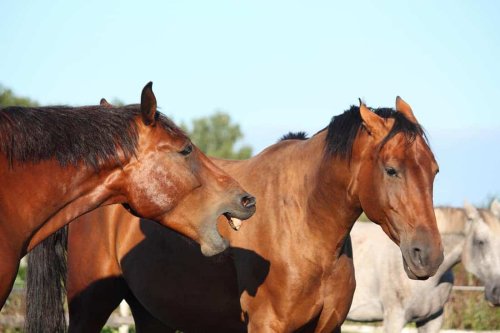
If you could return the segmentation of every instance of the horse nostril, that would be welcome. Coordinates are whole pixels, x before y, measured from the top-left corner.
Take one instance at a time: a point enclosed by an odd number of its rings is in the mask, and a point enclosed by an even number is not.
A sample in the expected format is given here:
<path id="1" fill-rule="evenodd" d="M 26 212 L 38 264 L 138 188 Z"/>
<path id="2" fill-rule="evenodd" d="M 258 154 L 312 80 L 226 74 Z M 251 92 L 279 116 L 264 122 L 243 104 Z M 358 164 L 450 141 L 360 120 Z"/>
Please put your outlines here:
<path id="1" fill-rule="evenodd" d="M 492 293 L 499 301 L 500 299 L 500 287 L 496 286 L 495 286 L 492 291 Z"/>
<path id="2" fill-rule="evenodd" d="M 422 265 L 424 264 L 422 258 L 422 251 L 419 247 L 415 247 L 413 248 L 412 249 L 412 255 L 414 262 L 418 263 L 418 264 Z"/>
<path id="3" fill-rule="evenodd" d="M 250 195 L 244 195 L 241 200 L 241 204 L 246 208 L 251 208 L 255 206 L 256 202 L 256 198 Z"/>

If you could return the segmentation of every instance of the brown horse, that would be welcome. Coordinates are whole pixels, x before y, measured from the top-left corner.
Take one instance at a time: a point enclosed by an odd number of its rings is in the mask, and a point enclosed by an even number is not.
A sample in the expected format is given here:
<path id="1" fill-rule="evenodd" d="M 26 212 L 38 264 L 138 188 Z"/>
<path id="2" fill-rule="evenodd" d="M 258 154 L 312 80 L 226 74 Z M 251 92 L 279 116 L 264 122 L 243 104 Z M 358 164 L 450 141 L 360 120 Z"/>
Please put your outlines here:
<path id="1" fill-rule="evenodd" d="M 155 96 L 150 82 L 142 89 L 141 104 L 118 108 L 86 107 L 54 107 L 34 108 L 8 107 L 0 110 L 0 263 L 0 305 L 3 306 L 13 284 L 20 258 L 44 239 L 75 218 L 102 205 L 122 203 L 141 216 L 155 220 L 200 242 L 204 254 L 214 254 L 223 251 L 228 245 L 217 232 L 216 219 L 220 214 L 227 213 L 232 216 L 247 218 L 255 211 L 254 200 L 231 177 L 217 167 L 193 145 L 183 132 L 168 119 L 157 113 Z"/>
<path id="2" fill-rule="evenodd" d="M 201 256 L 196 245 L 175 232 L 164 230 L 145 220 L 138 220 L 119 207 L 113 206 L 88 214 L 69 226 L 68 259 L 68 291 L 70 318 L 70 332 L 97 332 L 120 301 L 125 298 L 131 306 L 138 332 L 174 332 L 176 328 L 186 332 L 277 332 L 305 331 L 328 332 L 339 329 L 348 312 L 355 287 L 352 259 L 350 253 L 349 231 L 362 211 L 379 224 L 391 239 L 400 246 L 406 272 L 411 279 L 424 279 L 435 273 L 443 258 L 441 240 L 437 229 L 432 200 L 433 182 L 438 166 L 410 107 L 398 97 L 395 109 L 379 109 L 372 113 L 363 103 L 334 118 L 328 127 L 307 140 L 286 140 L 273 145 L 251 159 L 243 161 L 214 160 L 217 164 L 256 194 L 259 200 L 259 210 L 239 233 L 230 233 L 225 225 L 219 225 L 222 234 L 231 239 L 229 250 L 211 259 Z M 31 299 L 32 312 L 42 311 L 37 299 Z M 30 284 L 29 289 L 37 290 L 45 287 Z"/>

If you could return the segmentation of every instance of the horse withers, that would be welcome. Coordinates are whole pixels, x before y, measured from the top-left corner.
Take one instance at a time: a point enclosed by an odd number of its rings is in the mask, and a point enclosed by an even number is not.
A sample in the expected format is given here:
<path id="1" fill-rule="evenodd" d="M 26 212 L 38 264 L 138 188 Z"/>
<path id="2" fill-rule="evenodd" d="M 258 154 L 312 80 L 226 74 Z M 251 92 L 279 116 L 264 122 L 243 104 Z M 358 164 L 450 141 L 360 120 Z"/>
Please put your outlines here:
<path id="1" fill-rule="evenodd" d="M 400 247 L 410 278 L 426 278 L 434 274 L 442 260 L 442 247 L 432 204 L 432 185 L 438 166 L 410 107 L 398 97 L 395 109 L 379 109 L 372 111 L 362 104 L 334 117 L 328 126 L 310 138 L 284 140 L 269 147 L 255 157 L 242 161 L 212 160 L 259 198 L 259 210 L 236 234 L 225 224 L 219 225 L 221 233 L 230 240 L 231 248 L 214 258 L 202 257 L 196 245 L 174 232 L 159 228 L 151 222 L 135 218 L 119 207 L 108 207 L 87 215 L 69 226 L 68 262 L 68 296 L 71 332 L 98 332 L 114 308 L 125 298 L 131 306 L 138 332 L 173 332 L 177 329 L 186 332 L 277 332 L 306 331 L 327 332 L 338 330 L 348 312 L 355 286 L 354 273 L 348 236 L 353 224 L 364 209 Z M 30 305 L 35 313 L 43 307 L 34 301 Z M 47 289 L 39 285 L 31 285 L 32 290 Z"/>
<path id="2" fill-rule="evenodd" d="M 234 179 L 218 168 L 192 144 L 187 136 L 167 118 L 157 112 L 155 97 L 150 83 L 142 89 L 141 104 L 109 109 L 97 106 L 75 108 L 63 106 L 34 108 L 10 107 L 0 109 L 0 225 L 0 307 L 4 303 L 13 283 L 21 257 L 44 239 L 75 218 L 102 205 L 122 203 L 141 216 L 157 221 L 201 243 L 203 252 L 209 256 L 222 251 L 228 246 L 216 231 L 216 219 L 220 214 L 245 219 L 254 213 L 254 198 L 245 192 Z"/>
<path id="3" fill-rule="evenodd" d="M 419 332 L 439 332 L 444 318 L 443 311 L 451 293 L 453 284 L 452 268 L 461 261 L 468 272 L 474 273 L 485 285 L 485 298 L 492 305 L 500 307 L 500 203 L 496 200 L 491 203 L 490 210 L 478 209 L 469 204 L 465 204 L 465 208 L 440 207 L 435 209 L 438 224 L 445 248 L 444 262 L 433 277 L 425 281 L 412 281 L 407 279 L 403 269 L 397 247 L 386 239 L 380 228 L 368 223 L 356 223 L 351 233 L 354 252 L 354 260 L 357 285 L 348 319 L 356 321 L 370 321 L 383 320 L 385 332 L 400 332 L 407 322 L 416 322 Z"/>

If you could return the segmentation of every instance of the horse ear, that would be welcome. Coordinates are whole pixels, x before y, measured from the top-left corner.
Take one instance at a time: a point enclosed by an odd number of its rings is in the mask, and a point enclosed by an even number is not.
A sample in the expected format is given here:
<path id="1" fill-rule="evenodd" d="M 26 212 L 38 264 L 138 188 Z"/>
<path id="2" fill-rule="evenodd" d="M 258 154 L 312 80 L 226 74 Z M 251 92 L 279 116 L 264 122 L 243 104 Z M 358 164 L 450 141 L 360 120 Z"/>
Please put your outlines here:
<path id="1" fill-rule="evenodd" d="M 359 98 L 360 105 L 359 109 L 360 111 L 360 115 L 362 119 L 364 126 L 371 135 L 378 139 L 378 138 L 382 137 L 385 128 L 384 119 L 375 113 L 368 109 L 364 103 Z"/>
<path id="2" fill-rule="evenodd" d="M 100 101 L 100 106 L 109 108 L 113 106 L 104 98 L 103 97 Z"/>
<path id="3" fill-rule="evenodd" d="M 141 111 L 142 117 L 144 124 L 148 126 L 155 124 L 155 117 L 157 110 L 157 104 L 155 96 L 152 90 L 152 82 L 150 82 L 142 89 L 141 100 Z"/>
<path id="4" fill-rule="evenodd" d="M 490 210 L 496 217 L 500 218 L 500 201 L 496 198 L 491 202 L 490 206 Z"/>
<path id="5" fill-rule="evenodd" d="M 477 208 L 471 204 L 466 200 L 464 203 L 464 207 L 466 215 L 467 215 L 468 219 L 472 220 L 476 220 L 480 217 Z"/>
<path id="6" fill-rule="evenodd" d="M 400 96 L 396 96 L 396 110 L 401 113 L 404 114 L 407 119 L 415 123 L 419 123 L 414 115 L 412 110 L 409 104 L 407 104 Z"/>

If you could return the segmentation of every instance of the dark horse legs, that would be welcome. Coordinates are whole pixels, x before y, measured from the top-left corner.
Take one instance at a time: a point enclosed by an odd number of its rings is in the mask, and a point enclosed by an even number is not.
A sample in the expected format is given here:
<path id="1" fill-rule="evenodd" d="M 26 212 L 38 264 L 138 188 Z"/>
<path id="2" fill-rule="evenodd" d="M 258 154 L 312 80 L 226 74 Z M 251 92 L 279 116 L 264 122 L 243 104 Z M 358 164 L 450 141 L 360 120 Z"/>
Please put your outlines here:
<path id="1" fill-rule="evenodd" d="M 95 282 L 88 286 L 77 294 L 68 294 L 69 313 L 70 317 L 69 330 L 70 333 L 99 333 L 113 311 L 120 303 L 124 298 L 126 294 L 127 288 L 124 280 L 120 278 L 106 278 Z M 67 290 L 79 290 L 74 285 Z"/>
<path id="2" fill-rule="evenodd" d="M 147 312 L 144 308 L 131 293 L 125 282 L 122 278 L 107 278 L 98 281 L 87 287 L 83 291 L 77 295 L 68 295 L 70 320 L 69 329 L 69 333 L 99 333 L 113 311 L 120 303 L 125 298 L 131 308 L 135 323 L 137 333 L 154 333 L 173 332 L 177 331 L 166 326 Z"/>
<path id="3" fill-rule="evenodd" d="M 137 333 L 173 333 L 177 330 L 170 328 L 154 317 L 144 308 L 131 293 L 126 299 L 126 300 L 130 307 L 134 318 L 136 330 Z"/>
<path id="4" fill-rule="evenodd" d="M 0 264 L 0 309 L 2 308 L 6 301 L 12 289 L 13 284 L 18 270 L 19 265 L 19 261 L 10 262 L 11 260 L 6 256 L 4 257 L 1 253 L 0 256 L 6 259 Z"/>
<path id="5" fill-rule="evenodd" d="M 8 239 L 6 239 L 0 235 L 0 299 L 0 310 L 5 303 L 7 298 L 12 290 L 13 285 L 19 266 L 19 253 L 13 250 L 6 245 L 9 244 Z"/>

